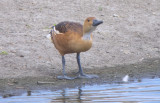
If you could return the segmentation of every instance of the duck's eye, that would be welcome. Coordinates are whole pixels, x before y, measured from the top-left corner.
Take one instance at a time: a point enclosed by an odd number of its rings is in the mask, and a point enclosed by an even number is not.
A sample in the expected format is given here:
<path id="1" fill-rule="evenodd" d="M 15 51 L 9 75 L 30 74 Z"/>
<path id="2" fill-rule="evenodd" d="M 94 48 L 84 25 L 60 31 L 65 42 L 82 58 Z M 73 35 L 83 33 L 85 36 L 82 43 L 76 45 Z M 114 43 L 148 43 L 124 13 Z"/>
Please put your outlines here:
<path id="1" fill-rule="evenodd" d="M 90 22 L 89 18 L 88 21 L 89 22 Z"/>

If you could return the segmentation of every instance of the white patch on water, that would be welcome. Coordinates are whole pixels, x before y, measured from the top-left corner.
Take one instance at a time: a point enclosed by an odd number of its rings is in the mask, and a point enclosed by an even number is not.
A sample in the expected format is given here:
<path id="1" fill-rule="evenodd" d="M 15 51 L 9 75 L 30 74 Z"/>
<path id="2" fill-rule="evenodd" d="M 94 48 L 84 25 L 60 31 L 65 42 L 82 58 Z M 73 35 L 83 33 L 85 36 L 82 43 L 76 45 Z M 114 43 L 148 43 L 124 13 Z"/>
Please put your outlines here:
<path id="1" fill-rule="evenodd" d="M 124 82 L 128 82 L 129 78 L 128 74 L 122 78 L 123 83 Z"/>

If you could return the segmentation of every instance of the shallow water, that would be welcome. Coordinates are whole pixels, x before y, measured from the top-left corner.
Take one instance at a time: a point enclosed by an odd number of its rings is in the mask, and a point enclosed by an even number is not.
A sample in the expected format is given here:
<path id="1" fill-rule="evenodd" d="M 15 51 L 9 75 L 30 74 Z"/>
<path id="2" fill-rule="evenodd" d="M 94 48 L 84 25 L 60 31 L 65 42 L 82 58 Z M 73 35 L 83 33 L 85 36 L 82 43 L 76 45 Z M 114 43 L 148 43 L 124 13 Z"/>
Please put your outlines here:
<path id="1" fill-rule="evenodd" d="M 54 91 L 48 90 L 47 91 L 43 90 L 28 91 L 28 92 L 23 94 L 20 96 L 13 96 L 5 98 L 4 97 L 0 97 L 0 103 L 56 103 L 99 103 L 104 103 L 108 102 L 113 103 L 160 103 L 160 78 L 155 78 L 153 79 L 143 79 L 139 81 L 139 80 L 133 82 L 123 83 L 104 84 L 102 85 L 88 85 L 80 87 L 70 89 L 68 88 L 61 90 Z"/>

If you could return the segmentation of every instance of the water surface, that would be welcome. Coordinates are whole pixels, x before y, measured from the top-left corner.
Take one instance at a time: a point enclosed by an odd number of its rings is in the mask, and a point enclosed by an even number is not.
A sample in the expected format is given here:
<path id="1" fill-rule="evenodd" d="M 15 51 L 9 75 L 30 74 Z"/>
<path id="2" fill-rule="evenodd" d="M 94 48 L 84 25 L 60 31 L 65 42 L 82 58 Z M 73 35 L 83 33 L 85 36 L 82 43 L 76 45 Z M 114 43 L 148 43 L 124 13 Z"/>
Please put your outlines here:
<path id="1" fill-rule="evenodd" d="M 65 88 L 62 90 L 53 91 L 49 90 L 37 90 L 29 91 L 19 96 L 13 96 L 5 98 L 4 97 L 0 97 L 0 103 L 107 103 L 133 103 L 160 103 L 160 78 L 156 78 L 152 79 L 147 79 L 137 80 L 133 82 L 123 83 L 104 84 L 98 85 L 99 84 L 93 85 L 85 85 L 80 87 L 72 88 Z"/>

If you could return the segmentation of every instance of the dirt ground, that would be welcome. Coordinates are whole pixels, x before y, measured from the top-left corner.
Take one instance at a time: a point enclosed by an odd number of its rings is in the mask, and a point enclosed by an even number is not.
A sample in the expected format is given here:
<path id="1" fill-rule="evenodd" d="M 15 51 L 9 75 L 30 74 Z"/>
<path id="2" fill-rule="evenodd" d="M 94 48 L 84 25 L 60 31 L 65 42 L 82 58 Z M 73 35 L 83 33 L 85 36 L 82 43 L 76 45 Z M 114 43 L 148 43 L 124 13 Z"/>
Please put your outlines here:
<path id="1" fill-rule="evenodd" d="M 93 47 L 88 51 L 84 53 L 81 53 L 81 59 L 82 67 L 86 70 L 84 71 L 90 70 L 89 74 L 98 72 L 99 75 L 104 72 L 104 68 L 116 67 L 118 71 L 118 65 L 128 65 L 137 63 L 141 62 L 155 58 L 160 58 L 160 1 L 158 0 L 91 0 L 1 0 L 0 5 L 0 79 L 34 77 L 42 77 L 55 78 L 59 74 L 61 74 L 61 56 L 50 41 L 46 37 L 50 30 L 50 27 L 62 21 L 74 21 L 82 23 L 86 17 L 93 16 L 100 20 L 102 20 L 105 22 L 99 26 L 93 34 L 94 38 L 93 43 Z M 78 68 L 75 57 L 75 53 L 70 55 L 66 55 L 66 69 L 67 73 L 71 73 L 76 72 Z"/>

